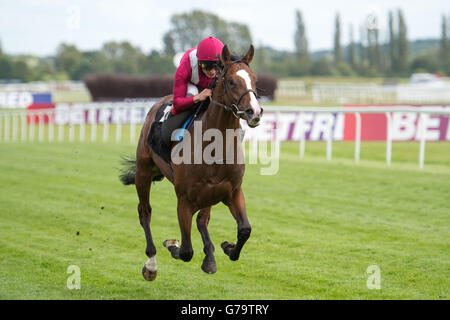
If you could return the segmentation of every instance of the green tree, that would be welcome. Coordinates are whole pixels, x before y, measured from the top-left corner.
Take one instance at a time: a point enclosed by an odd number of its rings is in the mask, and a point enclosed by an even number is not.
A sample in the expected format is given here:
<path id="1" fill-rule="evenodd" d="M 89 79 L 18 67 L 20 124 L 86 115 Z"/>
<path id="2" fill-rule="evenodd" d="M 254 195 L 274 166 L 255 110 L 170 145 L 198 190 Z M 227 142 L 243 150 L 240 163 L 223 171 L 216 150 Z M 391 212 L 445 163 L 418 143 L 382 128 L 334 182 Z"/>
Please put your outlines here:
<path id="1" fill-rule="evenodd" d="M 313 62 L 311 69 L 311 75 L 316 76 L 336 76 L 337 74 L 336 70 L 333 67 L 332 62 L 327 59 L 323 57 Z"/>
<path id="2" fill-rule="evenodd" d="M 252 70 L 257 73 L 268 73 L 270 70 L 270 57 L 268 51 L 268 49 L 262 45 L 258 46 L 260 47 L 255 48 L 255 56 L 254 61 L 252 64 Z"/>
<path id="3" fill-rule="evenodd" d="M 296 53 L 299 58 L 306 58 L 309 56 L 308 47 L 308 43 L 305 32 L 305 26 L 303 21 L 302 14 L 300 10 L 296 10 L 296 30 L 294 38 L 295 39 L 295 43 Z"/>
<path id="4" fill-rule="evenodd" d="M 292 67 L 290 69 L 294 76 L 300 76 L 308 74 L 310 70 L 311 65 L 310 56 L 308 49 L 308 42 L 306 37 L 305 28 L 301 12 L 298 9 L 296 12 L 296 30 L 294 38 L 295 42 L 296 54 L 296 61 L 294 61 Z"/>
<path id="5" fill-rule="evenodd" d="M 350 40 L 348 48 L 348 61 L 353 70 L 357 70 L 356 55 L 355 44 L 354 40 L 353 31 L 353 25 L 350 25 L 349 30 L 349 38 Z"/>
<path id="6" fill-rule="evenodd" d="M 151 74 L 158 74 L 162 75 L 173 74 L 175 71 L 175 67 L 173 63 L 173 56 L 166 54 L 162 54 L 156 50 L 152 50 L 150 54 L 148 55 L 147 60 L 147 67 L 146 71 Z"/>
<path id="7" fill-rule="evenodd" d="M 340 17 L 339 13 L 337 13 L 335 19 L 335 24 L 334 43 L 334 62 L 336 65 L 342 62 L 342 58 L 341 39 L 341 28 Z"/>
<path id="8" fill-rule="evenodd" d="M 72 78 L 77 71 L 83 58 L 83 54 L 73 45 L 63 43 L 58 47 L 56 56 L 55 61 L 56 67 L 58 71 L 65 72 Z"/>
<path id="9" fill-rule="evenodd" d="M 369 67 L 376 73 L 380 72 L 381 70 L 381 54 L 379 42 L 379 30 L 376 23 L 375 22 L 374 26 L 368 26 L 367 31 L 367 35 L 369 62 Z"/>
<path id="10" fill-rule="evenodd" d="M 32 80 L 32 72 L 25 61 L 21 59 L 12 62 L 12 78 L 19 79 L 26 82 Z"/>
<path id="11" fill-rule="evenodd" d="M 9 57 L 3 54 L 0 54 L 0 79 L 11 79 L 12 77 L 12 65 L 11 61 Z"/>
<path id="12" fill-rule="evenodd" d="M 444 73 L 449 73 L 450 71 L 450 48 L 448 40 L 448 30 L 447 17 L 444 15 L 442 15 L 441 32 L 440 48 L 439 52 L 441 64 L 441 68 Z"/>
<path id="13" fill-rule="evenodd" d="M 433 55 L 427 54 L 416 57 L 411 63 L 410 68 L 410 72 L 414 73 L 423 72 L 437 72 L 439 68 L 439 64 L 438 63 L 437 54 Z"/>
<path id="14" fill-rule="evenodd" d="M 401 74 L 405 74 L 407 72 L 408 64 L 408 47 L 409 45 L 407 35 L 407 28 L 403 13 L 399 8 L 398 13 L 398 65 L 398 69 Z"/>
<path id="15" fill-rule="evenodd" d="M 397 62 L 398 61 L 397 54 L 397 44 L 396 46 L 397 41 L 396 34 L 394 28 L 394 18 L 392 10 L 391 12 L 390 10 L 388 18 L 389 24 L 389 58 L 391 73 L 394 73 L 398 71 Z"/>
<path id="16" fill-rule="evenodd" d="M 168 55 L 173 56 L 176 54 L 175 47 L 174 39 L 173 38 L 170 34 L 171 33 L 167 33 L 163 36 L 164 52 L 164 53 Z"/>
<path id="17" fill-rule="evenodd" d="M 216 37 L 229 46 L 230 50 L 237 53 L 245 53 L 252 41 L 249 29 L 246 25 L 237 23 L 230 23 L 223 20 L 217 15 L 198 10 L 187 13 L 176 14 L 171 17 L 171 23 L 172 27 L 164 36 L 165 49 L 166 53 L 171 52 L 183 52 L 191 48 L 196 47 L 201 40 L 209 36 Z"/>
<path id="18" fill-rule="evenodd" d="M 444 15 L 442 15 L 441 34 L 441 40 L 440 45 L 441 57 L 444 58 L 447 56 L 449 48 L 448 42 L 448 38 L 447 34 L 448 30 L 447 21 L 447 17 Z"/>
<path id="19" fill-rule="evenodd" d="M 132 45 L 127 41 L 121 42 L 110 41 L 104 44 L 101 51 L 107 60 L 107 64 L 111 65 L 112 72 L 119 73 L 124 73 L 138 75 L 143 73 L 145 69 L 145 65 L 147 59 L 144 53 L 139 48 Z"/>
<path id="20" fill-rule="evenodd" d="M 359 67 L 361 68 L 364 66 L 366 58 L 366 49 L 364 45 L 365 41 L 366 28 L 361 25 L 359 29 L 359 36 L 360 40 L 359 45 Z"/>

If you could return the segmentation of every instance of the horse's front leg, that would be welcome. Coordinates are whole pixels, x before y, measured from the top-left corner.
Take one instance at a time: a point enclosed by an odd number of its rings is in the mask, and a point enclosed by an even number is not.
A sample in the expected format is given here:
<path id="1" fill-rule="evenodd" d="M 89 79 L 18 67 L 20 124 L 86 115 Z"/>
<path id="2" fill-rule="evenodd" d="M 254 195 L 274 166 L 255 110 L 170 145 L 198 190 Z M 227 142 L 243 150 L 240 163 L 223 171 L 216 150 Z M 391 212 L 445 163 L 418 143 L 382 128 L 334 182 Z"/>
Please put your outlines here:
<path id="1" fill-rule="evenodd" d="M 182 242 L 180 247 L 178 247 L 178 240 L 165 240 L 163 244 L 171 253 L 175 259 L 180 259 L 186 262 L 191 261 L 193 254 L 193 250 L 191 240 L 191 235 L 192 219 L 195 211 L 190 205 L 188 201 L 183 201 L 179 199 L 177 209 Z"/>
<path id="2" fill-rule="evenodd" d="M 201 269 L 205 272 L 211 274 L 216 273 L 217 269 L 216 262 L 214 256 L 214 252 L 215 248 L 210 238 L 209 233 L 207 228 L 209 223 L 211 207 L 208 207 L 201 209 L 197 216 L 196 223 L 197 221 L 197 227 L 201 235 L 204 246 L 203 250 L 205 254 L 205 257 L 202 264 Z"/>
<path id="3" fill-rule="evenodd" d="M 237 238 L 237 244 L 230 243 L 226 241 L 221 244 L 224 253 L 228 255 L 230 259 L 234 261 L 239 259 L 239 256 L 242 248 L 250 236 L 251 232 L 251 227 L 248 220 L 246 213 L 245 202 L 244 196 L 241 188 L 239 188 L 233 195 L 230 199 L 224 202 L 229 208 L 238 225 Z"/>

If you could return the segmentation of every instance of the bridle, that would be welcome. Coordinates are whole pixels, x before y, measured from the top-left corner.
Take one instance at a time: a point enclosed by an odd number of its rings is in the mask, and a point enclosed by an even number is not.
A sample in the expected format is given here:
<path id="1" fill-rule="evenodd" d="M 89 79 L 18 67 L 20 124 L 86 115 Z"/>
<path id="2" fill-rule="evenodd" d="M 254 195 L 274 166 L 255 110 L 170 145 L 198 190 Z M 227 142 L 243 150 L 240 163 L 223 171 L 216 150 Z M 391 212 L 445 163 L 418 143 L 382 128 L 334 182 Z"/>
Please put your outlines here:
<path id="1" fill-rule="evenodd" d="M 243 97 L 249 93 L 253 93 L 257 99 L 259 98 L 258 94 L 252 89 L 248 89 L 241 93 L 240 95 L 231 106 L 221 103 L 211 97 L 211 102 L 223 108 L 227 111 L 232 113 L 237 119 L 246 111 L 241 111 L 238 107 Z M 225 96 L 230 99 L 229 87 L 225 77 L 231 65 L 238 63 L 244 63 L 248 65 L 247 63 L 241 60 L 233 61 L 224 68 L 223 69 L 219 76 L 221 78 L 224 91 L 224 94 L 219 97 Z M 214 88 L 217 82 L 218 78 L 216 76 L 211 87 Z M 232 95 L 230 100 L 234 100 L 233 99 Z"/>

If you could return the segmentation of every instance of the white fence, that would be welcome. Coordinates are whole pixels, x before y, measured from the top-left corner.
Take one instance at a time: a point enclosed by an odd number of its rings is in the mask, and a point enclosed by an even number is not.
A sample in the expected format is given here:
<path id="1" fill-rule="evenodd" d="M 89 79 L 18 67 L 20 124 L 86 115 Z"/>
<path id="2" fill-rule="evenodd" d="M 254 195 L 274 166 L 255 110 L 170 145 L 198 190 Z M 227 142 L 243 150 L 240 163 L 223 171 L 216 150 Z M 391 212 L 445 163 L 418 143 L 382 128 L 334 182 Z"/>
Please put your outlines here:
<path id="1" fill-rule="evenodd" d="M 35 81 L 37 82 L 19 83 L 10 83 L 4 84 L 0 83 L 0 91 L 8 92 L 13 91 L 17 92 L 24 91 L 36 93 L 40 92 L 45 93 L 54 92 L 59 90 L 70 91 L 76 91 L 87 90 L 83 82 L 79 81 Z"/>
<path id="2" fill-rule="evenodd" d="M 24 110 L 0 110 L 0 143 L 34 141 L 42 142 L 47 141 L 51 142 L 74 141 L 109 142 L 113 141 L 119 143 L 124 141 L 134 144 L 136 143 L 140 128 L 151 105 L 147 103 L 129 102 L 131 103 L 118 103 L 76 104 L 70 107 L 63 103 L 56 109 Z M 283 113 L 295 113 L 300 117 L 306 114 L 354 114 L 356 118 L 354 159 L 357 164 L 360 160 L 361 140 L 361 114 L 372 113 L 384 113 L 387 119 L 386 146 L 386 163 L 390 166 L 392 158 L 392 116 L 396 113 L 413 113 L 419 115 L 419 166 L 421 170 L 424 166 L 425 156 L 425 148 L 427 137 L 425 133 L 429 119 L 429 115 L 450 115 L 450 108 L 434 107 L 300 107 L 273 107 L 265 106 L 265 112 L 274 115 L 277 129 Z M 332 133 L 333 121 L 328 121 L 328 134 L 323 136 L 326 141 L 326 158 L 331 162 L 334 137 Z M 306 129 L 301 126 L 299 140 L 299 157 L 303 158 L 305 154 Z M 277 133 L 274 139 L 280 139 Z M 245 122 L 242 127 L 246 127 Z"/>
<path id="3" fill-rule="evenodd" d="M 277 114 L 276 119 L 283 112 L 297 112 L 300 114 L 305 113 L 354 114 L 356 119 L 355 134 L 355 140 L 354 159 L 356 164 L 360 161 L 361 139 L 361 114 L 369 114 L 367 113 L 377 114 L 384 113 L 387 119 L 386 134 L 386 164 L 391 166 L 392 158 L 392 115 L 395 113 L 410 113 L 419 114 L 419 141 L 420 145 L 419 152 L 419 168 L 423 170 L 425 158 L 425 151 L 426 137 L 425 130 L 427 127 L 428 115 L 450 115 L 450 109 L 439 107 L 349 107 L 343 108 L 341 107 L 275 107 L 267 109 Z M 326 159 L 331 162 L 332 156 L 333 134 L 328 134 L 326 140 Z M 304 158 L 306 141 L 304 129 L 301 133 L 299 141 L 299 154 L 300 158 Z M 332 133 L 332 127 L 333 123 L 330 120 L 328 123 L 329 127 L 328 132 Z"/>
<path id="4" fill-rule="evenodd" d="M 315 103 L 322 103 L 326 102 L 348 104 L 357 103 L 361 104 L 372 103 L 393 103 L 400 104 L 404 103 L 415 104 L 440 103 L 446 103 L 450 102 L 450 85 L 445 83 L 435 86 L 423 84 L 410 84 L 388 85 L 349 83 L 345 84 L 339 83 L 323 83 L 321 84 L 314 84 L 311 89 L 312 96 Z"/>

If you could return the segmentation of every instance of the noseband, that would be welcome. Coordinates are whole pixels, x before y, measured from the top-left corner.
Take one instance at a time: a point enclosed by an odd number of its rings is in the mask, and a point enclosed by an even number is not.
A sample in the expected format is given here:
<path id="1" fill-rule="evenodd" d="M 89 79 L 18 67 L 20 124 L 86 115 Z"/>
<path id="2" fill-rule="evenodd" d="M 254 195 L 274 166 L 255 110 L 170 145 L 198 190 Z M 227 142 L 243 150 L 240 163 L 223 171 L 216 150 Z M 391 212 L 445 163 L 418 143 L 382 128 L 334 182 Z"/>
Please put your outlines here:
<path id="1" fill-rule="evenodd" d="M 249 93 L 253 93 L 257 99 L 259 97 L 256 92 L 252 89 L 248 89 L 243 92 L 234 103 L 231 104 L 231 106 L 221 103 L 211 98 L 211 102 L 223 108 L 227 111 L 232 113 L 237 119 L 241 115 L 245 113 L 245 111 L 241 111 L 238 107 L 242 99 L 245 95 Z M 225 77 L 229 69 L 233 64 L 238 63 L 243 63 L 248 64 L 242 60 L 238 60 L 232 62 L 225 67 L 220 75 L 222 82 L 224 93 L 221 97 L 223 96 L 230 97 L 228 86 Z M 216 77 L 213 82 L 215 87 L 216 81 L 217 83 L 218 78 Z"/>

